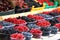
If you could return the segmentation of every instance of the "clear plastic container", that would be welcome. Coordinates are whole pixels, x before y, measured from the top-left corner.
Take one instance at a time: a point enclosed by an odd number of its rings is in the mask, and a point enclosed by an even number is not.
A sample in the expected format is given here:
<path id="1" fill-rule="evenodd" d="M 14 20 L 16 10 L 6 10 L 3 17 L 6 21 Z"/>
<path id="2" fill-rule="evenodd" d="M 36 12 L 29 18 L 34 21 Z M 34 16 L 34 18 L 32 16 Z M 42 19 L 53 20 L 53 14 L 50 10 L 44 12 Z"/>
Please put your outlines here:
<path id="1" fill-rule="evenodd" d="M 31 33 L 33 34 L 33 38 L 41 38 L 42 34 L 42 31 L 38 29 L 34 28 L 36 29 L 31 29 L 30 32 Z"/>
<path id="2" fill-rule="evenodd" d="M 22 32 L 22 34 L 27 38 L 24 40 L 31 40 L 33 36 L 31 33 L 27 32 Z"/>
<path id="3" fill-rule="evenodd" d="M 25 40 L 25 38 L 19 38 L 21 39 L 13 38 L 11 36 L 11 40 Z"/>
<path id="4" fill-rule="evenodd" d="M 12 28 L 16 25 L 15 24 L 4 21 L 0 21 L 0 25 L 1 25 L 6 28 Z"/>
<path id="5" fill-rule="evenodd" d="M 19 33 L 15 33 L 15 34 L 10 35 L 11 40 L 25 40 L 25 39 L 24 35 Z"/>

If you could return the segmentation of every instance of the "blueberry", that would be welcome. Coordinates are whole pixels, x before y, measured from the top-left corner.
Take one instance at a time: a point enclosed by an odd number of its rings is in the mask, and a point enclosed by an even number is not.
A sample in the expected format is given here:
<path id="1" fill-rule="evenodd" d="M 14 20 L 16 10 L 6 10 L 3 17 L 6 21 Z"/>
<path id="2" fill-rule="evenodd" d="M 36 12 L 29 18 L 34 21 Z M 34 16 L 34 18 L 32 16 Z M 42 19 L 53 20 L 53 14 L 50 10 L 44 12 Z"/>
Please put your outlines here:
<path id="1" fill-rule="evenodd" d="M 49 36 L 50 34 L 50 32 L 48 31 L 43 31 L 42 36 Z"/>
<path id="2" fill-rule="evenodd" d="M 53 16 L 44 14 L 35 14 L 43 17 L 47 20 L 50 20 L 54 18 Z"/>
<path id="3" fill-rule="evenodd" d="M 57 28 L 53 26 L 52 28 L 51 26 L 51 34 L 57 34 L 58 30 Z"/>
<path id="4" fill-rule="evenodd" d="M 24 40 L 32 40 L 30 39 L 34 36 L 30 33 L 28 32 L 23 32 L 22 34 L 27 38 Z"/>
<path id="5" fill-rule="evenodd" d="M 29 29 L 36 28 L 40 29 L 40 26 L 38 26 L 35 24 L 29 24 L 27 25 Z"/>
<path id="6" fill-rule="evenodd" d="M 41 27 L 41 31 L 51 31 L 51 27 L 45 27 L 47 28 Z"/>

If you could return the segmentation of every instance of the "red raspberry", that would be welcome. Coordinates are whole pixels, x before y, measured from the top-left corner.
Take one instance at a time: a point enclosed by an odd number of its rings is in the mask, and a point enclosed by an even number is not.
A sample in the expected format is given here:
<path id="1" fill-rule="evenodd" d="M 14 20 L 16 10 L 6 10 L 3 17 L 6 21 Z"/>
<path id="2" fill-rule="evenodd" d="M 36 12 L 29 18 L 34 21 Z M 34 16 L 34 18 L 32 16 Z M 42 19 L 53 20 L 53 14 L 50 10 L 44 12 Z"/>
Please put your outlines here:
<path id="1" fill-rule="evenodd" d="M 38 29 L 32 29 L 29 31 L 33 34 L 35 34 L 39 33 L 39 35 L 42 31 Z"/>
<path id="2" fill-rule="evenodd" d="M 40 38 L 42 34 L 42 31 L 38 29 L 31 29 L 30 32 L 31 33 L 33 34 L 33 38 Z"/>
<path id="3" fill-rule="evenodd" d="M 43 14 L 49 14 L 49 12 L 43 12 Z"/>
<path id="4" fill-rule="evenodd" d="M 0 26 L 0 30 L 2 28 L 1 24 Z"/>
<path id="5" fill-rule="evenodd" d="M 43 27 L 49 27 L 50 26 L 50 22 L 49 22 L 45 20 L 43 21 L 37 22 L 37 25 Z"/>
<path id="6" fill-rule="evenodd" d="M 11 36 L 11 38 L 20 39 L 24 38 L 24 35 L 19 33 L 14 33 L 16 34 L 11 34 L 10 38 Z"/>
<path id="7" fill-rule="evenodd" d="M 50 2 L 50 0 L 43 0 L 46 2 Z"/>
<path id="8" fill-rule="evenodd" d="M 58 24 L 55 24 L 55 28 L 56 27 L 60 29 L 60 23 L 56 23 Z"/>
<path id="9" fill-rule="evenodd" d="M 33 18 L 33 15 L 29 15 L 26 17 Z"/>
<path id="10" fill-rule="evenodd" d="M 54 5 L 53 2 L 48 2 L 49 7 L 50 6 L 53 6 Z"/>
<path id="11" fill-rule="evenodd" d="M 45 19 L 44 18 L 44 17 L 36 15 L 30 15 L 27 17 L 32 18 L 38 21 L 41 20 Z"/>
<path id="12" fill-rule="evenodd" d="M 60 21 L 60 17 L 58 17 L 57 20 Z"/>
<path id="13" fill-rule="evenodd" d="M 29 30 L 27 26 L 15 26 L 14 30 L 15 29 L 18 30 L 20 32 L 24 32 Z"/>

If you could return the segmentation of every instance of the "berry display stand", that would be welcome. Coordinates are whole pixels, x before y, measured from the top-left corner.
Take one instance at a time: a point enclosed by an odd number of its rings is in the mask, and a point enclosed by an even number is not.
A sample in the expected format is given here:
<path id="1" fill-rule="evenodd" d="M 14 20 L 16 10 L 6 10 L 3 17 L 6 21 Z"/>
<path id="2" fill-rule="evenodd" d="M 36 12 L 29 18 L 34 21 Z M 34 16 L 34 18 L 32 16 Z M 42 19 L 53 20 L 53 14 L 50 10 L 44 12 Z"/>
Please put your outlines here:
<path id="1" fill-rule="evenodd" d="M 6 19 L 7 18 L 11 18 L 9 17 L 14 18 L 20 16 L 26 16 L 30 14 L 34 15 L 33 14 L 41 13 L 45 11 L 51 11 L 57 8 L 50 8 L 52 9 L 48 9 L 38 10 L 31 12 L 19 13 L 13 14 L 2 16 L 0 16 L 0 21 Z"/>

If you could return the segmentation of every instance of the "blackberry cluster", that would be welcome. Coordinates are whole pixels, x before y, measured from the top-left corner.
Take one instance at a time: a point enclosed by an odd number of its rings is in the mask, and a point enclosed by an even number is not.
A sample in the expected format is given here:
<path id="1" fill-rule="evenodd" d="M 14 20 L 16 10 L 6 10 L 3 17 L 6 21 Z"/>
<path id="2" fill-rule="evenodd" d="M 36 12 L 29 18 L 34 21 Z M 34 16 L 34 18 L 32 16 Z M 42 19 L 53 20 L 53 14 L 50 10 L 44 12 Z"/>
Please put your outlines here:
<path id="1" fill-rule="evenodd" d="M 23 16 L 20 18 L 24 20 L 28 23 L 36 23 L 35 19 L 29 18 L 25 16 Z"/>

